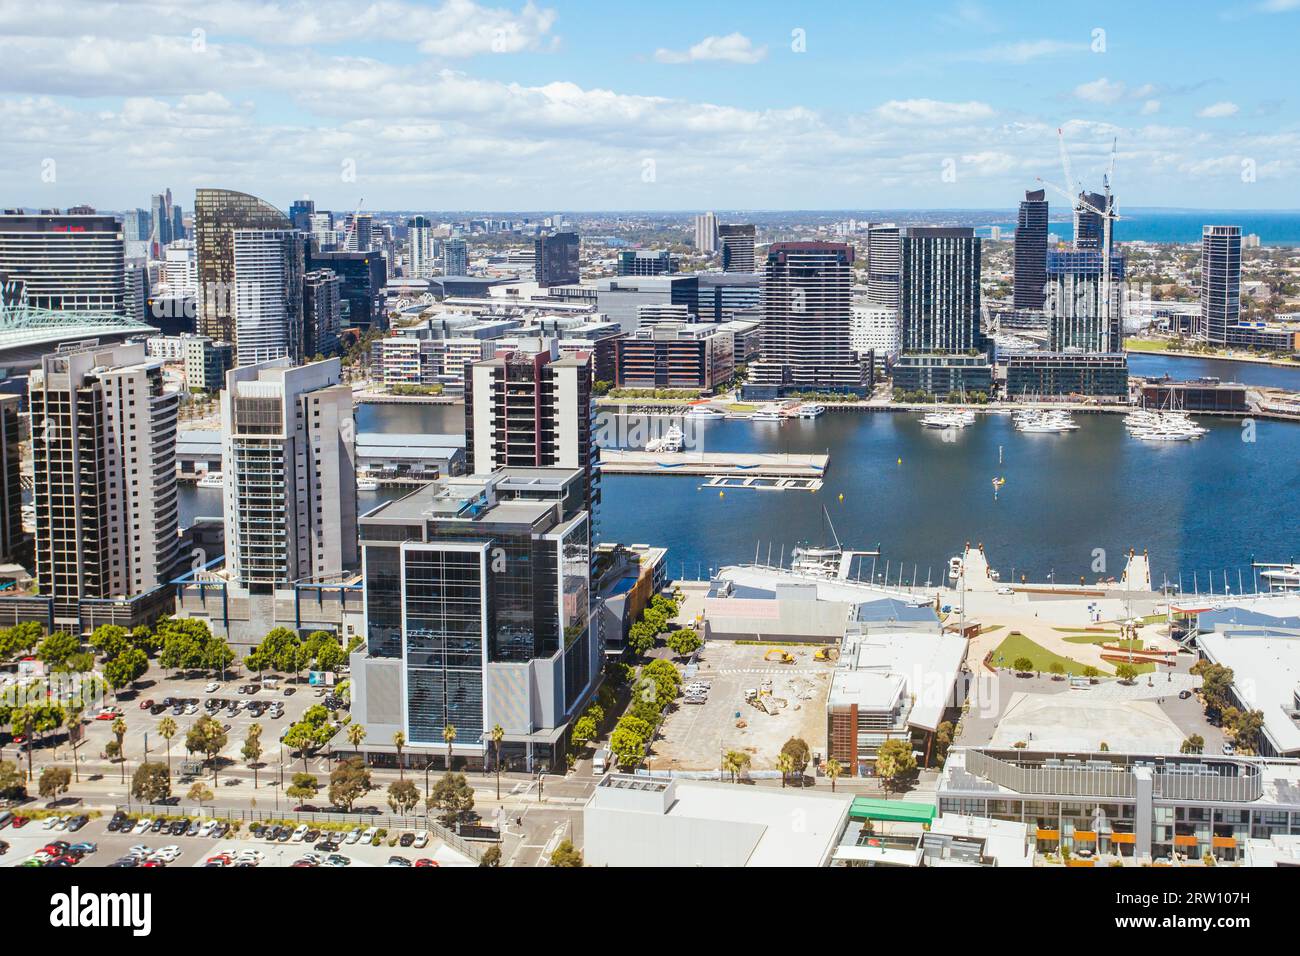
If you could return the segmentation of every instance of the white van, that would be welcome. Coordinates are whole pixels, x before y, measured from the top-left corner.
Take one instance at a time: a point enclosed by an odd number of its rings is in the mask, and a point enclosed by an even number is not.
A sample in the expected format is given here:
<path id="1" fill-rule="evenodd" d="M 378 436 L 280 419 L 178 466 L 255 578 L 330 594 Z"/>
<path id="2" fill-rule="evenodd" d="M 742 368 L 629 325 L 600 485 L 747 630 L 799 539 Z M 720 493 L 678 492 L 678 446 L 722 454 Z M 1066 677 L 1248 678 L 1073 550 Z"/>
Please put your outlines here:
<path id="1" fill-rule="evenodd" d="M 593 774 L 602 775 L 608 771 L 611 767 L 613 762 L 613 757 L 612 752 L 608 749 L 598 749 L 594 755 L 592 765 Z"/>

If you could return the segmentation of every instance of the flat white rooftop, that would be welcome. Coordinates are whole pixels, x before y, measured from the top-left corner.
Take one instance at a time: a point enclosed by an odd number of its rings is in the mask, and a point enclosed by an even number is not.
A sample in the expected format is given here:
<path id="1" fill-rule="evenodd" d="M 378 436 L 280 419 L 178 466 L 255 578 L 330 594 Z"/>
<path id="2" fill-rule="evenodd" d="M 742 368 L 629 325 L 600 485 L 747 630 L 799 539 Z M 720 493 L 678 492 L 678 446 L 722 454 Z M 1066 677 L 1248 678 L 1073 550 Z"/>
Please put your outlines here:
<path id="1" fill-rule="evenodd" d="M 1103 742 L 1114 753 L 1177 754 L 1186 735 L 1153 701 L 1093 699 L 1085 693 L 1065 691 L 1053 694 L 1034 694 L 1019 692 L 1013 694 L 988 745 L 990 749 L 1013 749 L 1018 742 L 1024 742 L 1028 751 L 1096 752 Z"/>
<path id="2" fill-rule="evenodd" d="M 1234 689 L 1244 704 L 1263 713 L 1265 733 L 1281 756 L 1300 755 L 1300 725 L 1288 715 L 1297 708 L 1296 696 L 1300 691 L 1300 634 L 1271 633 L 1244 624 L 1240 629 L 1201 634 L 1197 639 L 1199 647 L 1211 661 L 1233 669 Z"/>

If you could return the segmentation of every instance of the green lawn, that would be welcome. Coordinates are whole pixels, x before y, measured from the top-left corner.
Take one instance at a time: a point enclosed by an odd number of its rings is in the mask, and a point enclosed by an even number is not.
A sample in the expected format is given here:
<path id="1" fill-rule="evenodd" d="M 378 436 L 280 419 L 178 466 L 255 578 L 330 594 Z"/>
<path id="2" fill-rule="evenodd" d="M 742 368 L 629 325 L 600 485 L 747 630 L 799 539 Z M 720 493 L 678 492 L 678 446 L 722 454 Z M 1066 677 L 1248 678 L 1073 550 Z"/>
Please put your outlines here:
<path id="1" fill-rule="evenodd" d="M 1050 673 L 1051 665 L 1055 662 L 1060 662 L 1068 674 L 1082 676 L 1085 665 L 1075 660 L 1058 655 L 1039 645 L 1020 633 L 1012 632 L 994 650 L 990 661 L 994 666 L 1011 667 L 1018 657 L 1026 657 L 1033 661 L 1033 669 L 1045 673 Z"/>
<path id="2" fill-rule="evenodd" d="M 1101 635 L 1088 634 L 1067 636 L 1063 639 L 1068 643 L 1100 645 L 1105 644 L 1112 644 L 1125 650 L 1131 649 L 1139 651 L 1143 650 L 1145 645 L 1142 640 L 1118 640 L 1116 635 Z"/>
<path id="3" fill-rule="evenodd" d="M 1134 351 L 1145 351 L 1150 352 L 1165 351 L 1169 349 L 1170 345 L 1169 341 L 1164 339 L 1150 340 L 1131 338 L 1127 338 L 1123 344 L 1126 349 Z"/>

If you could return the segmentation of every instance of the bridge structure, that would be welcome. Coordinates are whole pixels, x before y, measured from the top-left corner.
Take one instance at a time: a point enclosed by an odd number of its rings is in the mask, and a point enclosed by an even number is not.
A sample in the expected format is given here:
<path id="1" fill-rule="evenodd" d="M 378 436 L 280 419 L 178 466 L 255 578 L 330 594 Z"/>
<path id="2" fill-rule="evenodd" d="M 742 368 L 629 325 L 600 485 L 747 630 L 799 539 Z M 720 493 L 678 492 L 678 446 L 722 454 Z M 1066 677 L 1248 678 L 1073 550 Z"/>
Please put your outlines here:
<path id="1" fill-rule="evenodd" d="M 156 328 L 129 316 L 108 312 L 61 311 L 33 307 L 19 301 L 0 304 L 0 367 L 9 370 L 10 374 L 29 370 L 38 364 L 42 356 L 74 343 L 108 344 L 136 336 L 156 334 Z"/>

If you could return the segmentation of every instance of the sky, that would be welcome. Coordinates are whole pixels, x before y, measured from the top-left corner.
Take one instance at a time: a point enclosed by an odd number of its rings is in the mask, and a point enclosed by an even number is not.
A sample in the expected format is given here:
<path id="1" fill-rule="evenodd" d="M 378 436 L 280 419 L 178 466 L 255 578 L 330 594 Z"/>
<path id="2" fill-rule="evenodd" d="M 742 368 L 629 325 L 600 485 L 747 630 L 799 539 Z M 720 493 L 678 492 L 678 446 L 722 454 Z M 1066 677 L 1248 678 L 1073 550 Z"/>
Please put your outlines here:
<path id="1" fill-rule="evenodd" d="M 1183 0 L 1179 2 L 835 2 L 513 2 L 458 0 L 0 0 L 0 161 L 0 206 L 48 207 L 87 203 L 106 210 L 148 206 L 149 195 L 167 186 L 188 210 L 200 185 L 244 190 L 282 206 L 308 196 L 321 208 L 507 211 L 1012 208 L 1026 189 L 1068 186 L 1056 130 L 1063 130 L 1074 183 L 1098 189 L 1115 143 L 1114 186 L 1120 207 L 1300 209 L 1300 73 L 1295 68 L 1300 0 Z"/>

